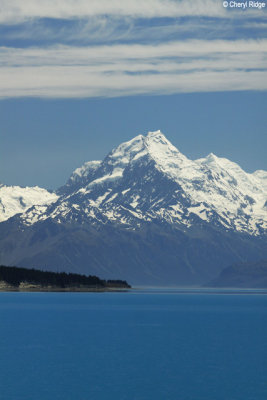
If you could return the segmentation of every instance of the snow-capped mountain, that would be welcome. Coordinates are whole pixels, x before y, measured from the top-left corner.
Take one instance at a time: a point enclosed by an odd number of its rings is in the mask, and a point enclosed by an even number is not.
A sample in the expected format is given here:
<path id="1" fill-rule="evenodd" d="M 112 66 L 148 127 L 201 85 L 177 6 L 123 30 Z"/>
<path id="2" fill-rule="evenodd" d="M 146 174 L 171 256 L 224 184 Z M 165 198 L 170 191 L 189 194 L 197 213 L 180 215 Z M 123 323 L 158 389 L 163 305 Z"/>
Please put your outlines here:
<path id="1" fill-rule="evenodd" d="M 264 170 L 249 175 L 235 163 L 211 154 L 204 158 L 194 161 L 190 160 L 171 144 L 159 130 L 136 137 L 120 145 L 108 154 L 103 161 L 92 161 L 75 170 L 66 184 L 57 191 L 58 200 L 49 205 L 38 205 L 0 225 L 0 229 L 8 231 L 8 235 L 1 241 L 0 250 L 4 262 L 25 266 L 33 266 L 84 272 L 113 277 L 127 279 L 132 283 L 151 283 L 164 284 L 194 283 L 212 279 L 219 270 L 233 262 L 267 256 L 266 234 L 267 230 L 266 188 L 267 174 Z M 15 231 L 18 245 L 10 252 L 10 238 Z"/>
<path id="2" fill-rule="evenodd" d="M 50 204 L 58 199 L 57 195 L 37 186 L 33 187 L 5 186 L 7 185 L 0 184 L 0 222 L 4 221 L 16 214 L 22 213 L 24 212 L 34 205 L 41 205 Z"/>
<path id="3" fill-rule="evenodd" d="M 265 179 L 264 171 L 251 174 L 246 173 L 236 164 L 226 159 L 217 157 L 211 153 L 205 158 L 194 161 L 188 159 L 173 146 L 160 131 L 150 132 L 145 136 L 140 135 L 127 142 L 123 143 L 111 152 L 103 161 L 92 161 L 75 170 L 66 185 L 59 190 L 62 195 L 59 201 L 45 211 L 43 207 L 35 209 L 23 216 L 24 223 L 28 225 L 34 223 L 40 219 L 51 218 L 58 220 L 58 222 L 79 219 L 82 213 L 91 220 L 102 221 L 110 220 L 131 226 L 139 225 L 142 221 L 163 220 L 188 227 L 200 222 L 211 223 L 233 230 L 257 235 L 267 229 L 266 205 L 267 191 L 263 183 Z"/>

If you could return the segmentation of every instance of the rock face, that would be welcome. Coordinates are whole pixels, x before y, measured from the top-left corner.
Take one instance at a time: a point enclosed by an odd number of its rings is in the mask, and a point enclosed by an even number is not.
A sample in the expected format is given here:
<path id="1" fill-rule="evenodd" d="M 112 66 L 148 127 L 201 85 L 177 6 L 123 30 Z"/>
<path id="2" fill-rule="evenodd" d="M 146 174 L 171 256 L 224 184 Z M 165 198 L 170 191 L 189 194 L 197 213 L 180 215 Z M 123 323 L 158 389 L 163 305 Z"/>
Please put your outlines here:
<path id="1" fill-rule="evenodd" d="M 246 173 L 235 163 L 211 154 L 205 158 L 191 161 L 170 143 L 160 131 L 140 135 L 120 145 L 108 154 L 103 161 L 88 162 L 74 172 L 67 183 L 57 191 L 58 200 L 49 205 L 38 205 L 0 224 L 0 246 L 1 262 L 6 264 L 92 274 L 113 279 L 125 279 L 134 284 L 181 285 L 202 283 L 214 277 L 226 266 L 237 261 L 247 261 L 267 257 L 267 184 L 267 171 L 257 171 L 252 174 Z"/>

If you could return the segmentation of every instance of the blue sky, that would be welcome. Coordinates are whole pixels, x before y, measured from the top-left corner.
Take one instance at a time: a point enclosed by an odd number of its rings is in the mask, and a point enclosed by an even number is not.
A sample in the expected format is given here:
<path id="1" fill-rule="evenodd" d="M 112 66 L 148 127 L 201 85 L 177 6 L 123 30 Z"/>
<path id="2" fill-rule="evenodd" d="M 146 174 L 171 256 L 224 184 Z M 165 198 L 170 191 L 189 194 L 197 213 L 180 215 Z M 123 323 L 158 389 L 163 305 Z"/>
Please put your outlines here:
<path id="1" fill-rule="evenodd" d="M 266 8 L 249 7 L 245 9 L 223 6 L 223 1 L 211 0 L 126 0 L 122 2 L 117 0 L 23 0 L 2 0 L 0 20 L 0 181 L 7 184 L 36 185 L 52 188 L 62 185 L 74 169 L 90 159 L 101 159 L 116 145 L 138 134 L 159 129 L 189 158 L 199 158 L 211 152 L 238 162 L 248 173 L 258 169 L 266 169 L 266 91 L 267 85 L 266 62 L 267 44 L 266 33 L 267 19 Z"/>

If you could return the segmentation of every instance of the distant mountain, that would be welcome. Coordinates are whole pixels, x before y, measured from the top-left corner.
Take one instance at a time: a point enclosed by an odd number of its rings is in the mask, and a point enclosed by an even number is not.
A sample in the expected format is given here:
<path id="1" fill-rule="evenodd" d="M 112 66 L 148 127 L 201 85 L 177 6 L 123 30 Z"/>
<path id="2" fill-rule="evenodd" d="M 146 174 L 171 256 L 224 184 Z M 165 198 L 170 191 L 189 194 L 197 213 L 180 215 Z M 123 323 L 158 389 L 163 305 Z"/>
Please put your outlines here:
<path id="1" fill-rule="evenodd" d="M 210 287 L 241 288 L 267 288 L 267 260 L 263 261 L 242 263 L 235 264 L 231 266 L 224 269 L 219 275 L 219 276 L 207 284 L 206 286 Z"/>
<path id="2" fill-rule="evenodd" d="M 98 161 L 89 162 L 74 171 L 67 184 L 57 190 L 58 200 L 49 205 L 35 207 L 0 224 L 0 248 L 1 262 L 9 265 L 34 266 L 46 269 L 73 271 L 130 280 L 131 283 L 169 285 L 202 283 L 215 277 L 224 267 L 238 261 L 248 261 L 267 256 L 267 171 L 257 171 L 252 174 L 245 173 L 236 163 L 211 155 L 195 161 L 190 160 L 171 144 L 160 131 L 150 132 L 145 136 L 140 135 L 120 145 L 108 154 L 102 162 Z"/>
<path id="3" fill-rule="evenodd" d="M 29 187 L 9 186 L 0 184 L 0 222 L 4 221 L 16 214 L 24 212 L 34 205 L 46 205 L 50 204 L 58 199 L 57 195 L 37 186 L 33 187 Z"/>

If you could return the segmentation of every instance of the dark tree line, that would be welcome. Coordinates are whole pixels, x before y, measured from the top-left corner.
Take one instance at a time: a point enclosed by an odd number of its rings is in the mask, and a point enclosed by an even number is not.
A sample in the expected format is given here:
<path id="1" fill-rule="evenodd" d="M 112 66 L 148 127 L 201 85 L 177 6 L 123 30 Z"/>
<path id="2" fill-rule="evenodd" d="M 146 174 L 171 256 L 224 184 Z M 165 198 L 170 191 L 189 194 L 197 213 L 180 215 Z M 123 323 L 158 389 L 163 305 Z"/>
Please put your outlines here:
<path id="1" fill-rule="evenodd" d="M 43 286 L 54 286 L 62 288 L 75 287 L 86 286 L 103 288 L 112 286 L 117 287 L 129 287 L 126 281 L 122 281 L 118 280 L 114 281 L 108 281 L 102 280 L 96 276 L 88 276 L 72 273 L 43 271 L 35 269 L 28 269 L 24 268 L 12 267 L 0 266 L 0 281 L 4 281 L 11 285 L 18 286 L 22 282 L 27 282 L 31 284 L 37 284 Z"/>

